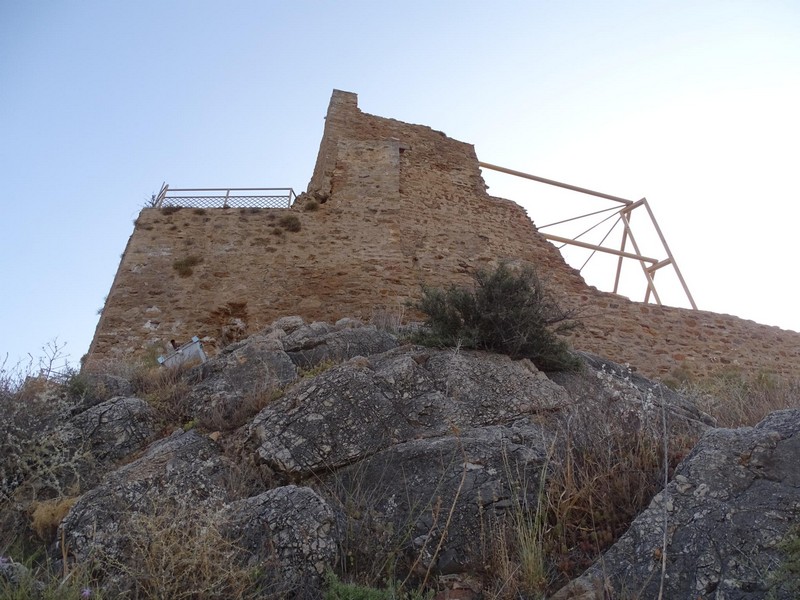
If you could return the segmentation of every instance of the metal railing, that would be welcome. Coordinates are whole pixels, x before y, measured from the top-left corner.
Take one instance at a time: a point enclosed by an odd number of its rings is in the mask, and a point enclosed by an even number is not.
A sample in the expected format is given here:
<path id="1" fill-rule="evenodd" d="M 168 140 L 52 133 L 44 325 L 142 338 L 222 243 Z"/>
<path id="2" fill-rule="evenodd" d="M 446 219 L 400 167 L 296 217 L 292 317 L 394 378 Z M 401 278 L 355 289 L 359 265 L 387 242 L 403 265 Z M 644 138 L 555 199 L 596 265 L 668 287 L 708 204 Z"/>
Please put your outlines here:
<path id="1" fill-rule="evenodd" d="M 164 182 L 158 195 L 153 196 L 152 207 L 161 208 L 170 206 L 181 207 L 206 208 L 289 208 L 297 197 L 292 188 L 171 188 Z"/>

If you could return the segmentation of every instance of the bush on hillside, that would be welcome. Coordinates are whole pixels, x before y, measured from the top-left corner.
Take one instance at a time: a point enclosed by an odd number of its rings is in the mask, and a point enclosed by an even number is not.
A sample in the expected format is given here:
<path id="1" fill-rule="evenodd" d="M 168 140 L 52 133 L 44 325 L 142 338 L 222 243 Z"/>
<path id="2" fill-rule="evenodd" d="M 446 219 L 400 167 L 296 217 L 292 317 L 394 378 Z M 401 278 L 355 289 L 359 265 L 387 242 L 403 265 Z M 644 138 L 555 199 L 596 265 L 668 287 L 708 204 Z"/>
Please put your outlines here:
<path id="1" fill-rule="evenodd" d="M 534 270 L 528 267 L 513 271 L 508 265 L 502 264 L 492 271 L 481 270 L 474 275 L 475 283 L 472 289 L 454 286 L 445 289 L 423 287 L 423 297 L 416 307 L 427 315 L 426 326 L 428 331 L 421 333 L 417 340 L 425 345 L 451 346 L 492 351 L 505 354 L 515 359 L 528 358 L 539 368 L 546 371 L 575 370 L 581 362 L 569 350 L 565 342 L 556 335 L 574 327 L 570 312 L 563 310 L 544 287 Z"/>

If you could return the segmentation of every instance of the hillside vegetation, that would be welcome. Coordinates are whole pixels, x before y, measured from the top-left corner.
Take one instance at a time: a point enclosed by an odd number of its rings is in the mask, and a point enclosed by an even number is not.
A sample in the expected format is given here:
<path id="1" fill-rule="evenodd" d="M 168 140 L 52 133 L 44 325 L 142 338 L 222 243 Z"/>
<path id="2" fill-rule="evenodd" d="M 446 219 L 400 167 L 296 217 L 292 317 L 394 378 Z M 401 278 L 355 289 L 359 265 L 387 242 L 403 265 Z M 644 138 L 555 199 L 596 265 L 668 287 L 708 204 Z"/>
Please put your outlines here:
<path id="1" fill-rule="evenodd" d="M 546 374 L 532 358 L 487 351 L 477 325 L 464 316 L 486 299 L 432 294 L 450 320 L 448 299 L 464 300 L 463 338 L 455 327 L 448 341 L 429 323 L 441 347 L 416 345 L 420 331 L 379 315 L 381 328 L 346 318 L 334 325 L 285 317 L 257 334 L 229 346 L 208 362 L 170 370 L 144 363 L 107 365 L 105 372 L 77 374 L 60 383 L 3 372 L 0 400 L 3 409 L 0 501 L 0 597 L 17 598 L 461 598 L 602 598 L 608 593 L 625 598 L 684 597 L 705 597 L 792 598 L 796 595 L 797 534 L 791 527 L 800 505 L 800 413 L 796 386 L 771 378 L 729 373 L 715 382 L 683 382 L 680 391 L 640 377 L 628 367 L 554 344 L 557 352 L 568 352 L 570 369 Z M 714 429 L 719 423 L 745 429 Z M 503 299 L 489 302 L 498 313 Z"/>

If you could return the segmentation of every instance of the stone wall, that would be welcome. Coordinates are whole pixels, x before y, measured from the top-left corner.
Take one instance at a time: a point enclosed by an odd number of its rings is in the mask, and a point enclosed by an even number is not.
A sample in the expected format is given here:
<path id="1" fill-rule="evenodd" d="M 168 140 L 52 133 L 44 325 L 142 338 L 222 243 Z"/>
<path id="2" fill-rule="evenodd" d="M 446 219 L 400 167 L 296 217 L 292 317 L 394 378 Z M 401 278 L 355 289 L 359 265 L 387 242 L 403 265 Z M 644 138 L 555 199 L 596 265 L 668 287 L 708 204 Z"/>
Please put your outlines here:
<path id="1" fill-rule="evenodd" d="M 358 109 L 356 94 L 334 91 L 317 162 L 307 193 L 290 209 L 183 209 L 173 212 L 145 208 L 139 216 L 108 297 L 88 357 L 89 364 L 126 359 L 153 346 L 160 349 L 172 339 L 182 342 L 197 334 L 211 353 L 226 343 L 263 327 L 279 316 L 297 314 L 308 320 L 335 320 L 347 316 L 370 320 L 376 313 L 409 316 L 406 302 L 419 296 L 421 284 L 440 285 L 469 283 L 472 270 L 504 260 L 533 263 L 564 303 L 579 310 L 584 325 L 572 335 L 572 345 L 633 366 L 650 376 L 666 376 L 678 368 L 701 376 L 729 365 L 749 371 L 769 371 L 800 377 L 800 334 L 725 315 L 643 304 L 587 286 L 579 274 L 565 263 L 556 248 L 539 235 L 523 208 L 510 201 L 487 195 L 474 148 L 429 128 L 365 114 Z M 202 260 L 187 277 L 180 274 L 174 263 L 192 257 Z M 287 213 L 299 218 L 301 229 L 293 233 L 279 224 Z M 311 198 L 320 203 L 317 210 L 303 210 Z"/>

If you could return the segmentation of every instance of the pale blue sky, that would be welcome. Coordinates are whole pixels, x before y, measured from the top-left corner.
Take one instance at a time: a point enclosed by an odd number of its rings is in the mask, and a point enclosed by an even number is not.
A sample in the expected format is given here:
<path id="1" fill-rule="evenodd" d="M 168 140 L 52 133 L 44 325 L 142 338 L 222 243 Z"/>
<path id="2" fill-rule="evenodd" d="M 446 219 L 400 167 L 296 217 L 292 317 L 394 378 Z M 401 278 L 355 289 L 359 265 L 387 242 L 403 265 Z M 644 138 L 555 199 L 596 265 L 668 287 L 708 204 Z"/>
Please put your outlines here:
<path id="1" fill-rule="evenodd" d="M 453 1 L 225 2 L 0 0 L 0 180 L 4 191 L 0 227 L 0 355 L 14 362 L 57 336 L 76 361 L 86 351 L 138 210 L 165 180 L 174 187 L 291 186 L 302 192 L 310 177 L 332 88 L 357 92 L 364 111 L 430 126 L 474 145 L 481 160 L 635 199 L 647 196 L 700 307 L 800 331 L 797 296 L 798 141 L 800 137 L 800 2 L 794 1 L 457 2 Z M 539 224 L 572 201 L 529 184 L 487 174 L 490 192 L 522 202 Z M 681 303 L 680 296 L 665 291 L 668 302 Z"/>

